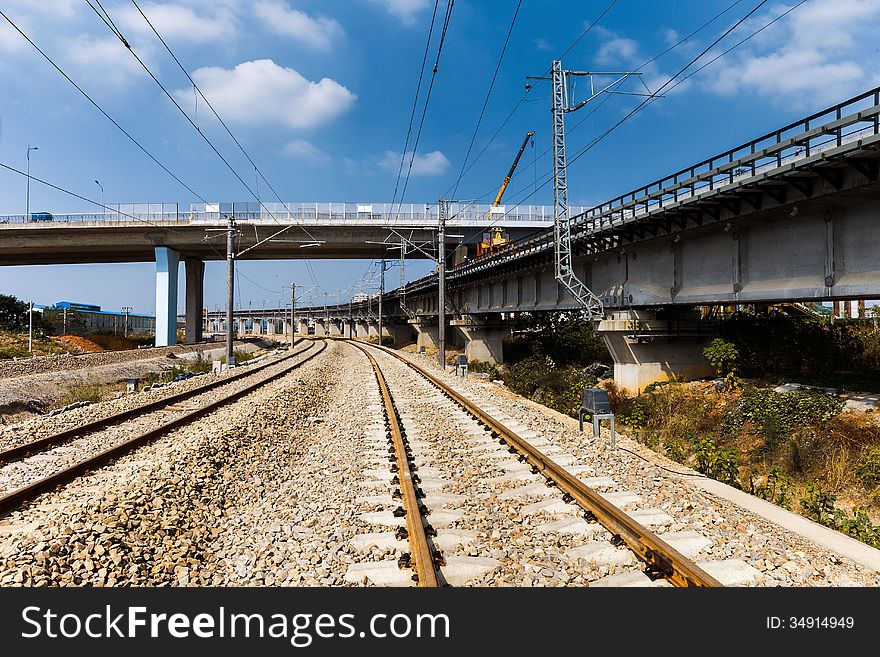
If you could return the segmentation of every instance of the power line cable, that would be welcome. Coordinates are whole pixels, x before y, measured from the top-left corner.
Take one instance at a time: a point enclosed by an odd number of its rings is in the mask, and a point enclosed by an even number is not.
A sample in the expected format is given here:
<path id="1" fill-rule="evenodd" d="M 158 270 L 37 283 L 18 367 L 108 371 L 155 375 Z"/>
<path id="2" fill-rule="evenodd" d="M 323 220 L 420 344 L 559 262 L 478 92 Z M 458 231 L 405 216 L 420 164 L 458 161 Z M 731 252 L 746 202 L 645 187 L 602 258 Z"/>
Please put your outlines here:
<path id="1" fill-rule="evenodd" d="M 621 119 L 587 144 L 567 164 L 572 164 L 594 147 L 626 121 L 646 106 L 657 99 L 661 91 L 682 75 L 688 69 L 762 7 L 766 4 L 768 0 L 762 0 L 744 16 L 726 30 L 698 55 L 691 60 L 654 93 Z M 712 60 L 714 62 L 730 52 L 753 36 L 781 18 L 781 16 L 774 19 L 745 39 Z M 553 175 L 551 171 L 541 185 L 523 198 L 519 202 L 533 196 L 553 181 Z M 490 222 L 487 227 L 495 225 L 512 211 L 513 207 Z M 801 0 L 800 4 L 791 8 L 788 13 L 805 3 L 808 0 Z M 487 228 L 483 227 L 476 235 L 480 234 Z M 535 236 L 540 234 L 544 231 L 536 231 Z M 475 236 L 471 234 L 470 239 Z"/>
<path id="2" fill-rule="evenodd" d="M 413 101 L 404 147 L 402 153 L 398 172 L 391 204 L 392 209 L 397 198 L 397 194 L 410 139 L 412 134 L 412 128 L 417 107 L 426 64 L 433 33 L 437 12 L 439 5 L 439 0 L 435 0 L 434 8 L 426 42 L 415 95 Z"/>
<path id="3" fill-rule="evenodd" d="M 17 25 L 12 21 L 6 13 L 0 10 L 0 15 L 38 52 L 75 88 L 106 118 L 158 166 L 195 197 L 207 204 L 204 198 L 172 172 L 149 151 L 111 116 L 85 91 Z"/>
<path id="4" fill-rule="evenodd" d="M 125 217 L 133 219 L 137 222 L 169 232 L 183 234 L 178 230 L 140 218 L 99 202 L 27 173 L 9 165 L 0 162 L 0 167 L 56 190 L 73 197 Z"/>
<path id="5" fill-rule="evenodd" d="M 454 186 L 457 190 L 457 187 L 464 175 L 466 175 L 480 159 L 504 128 L 525 100 L 534 86 L 529 86 L 489 140 L 483 147 L 471 163 L 459 176 L 455 183 L 443 195 L 448 197 Z M 566 55 L 584 38 L 598 25 L 605 16 L 620 0 L 612 0 L 612 1 L 587 27 L 563 53 L 556 59 L 561 59 Z M 549 67 L 543 75 L 549 73 L 551 69 Z"/>
<path id="6" fill-rule="evenodd" d="M 280 204 L 285 204 L 278 193 L 228 126 L 205 95 L 176 55 L 135 0 L 130 0 L 162 44 L 192 85 L 194 89 L 206 104 L 230 137 L 254 168 L 260 178 L 264 181 Z M 259 180 L 257 180 L 257 191 L 259 191 Z M 257 199 L 259 203 L 259 193 Z"/>
<path id="7" fill-rule="evenodd" d="M 724 9 L 716 14 L 690 33 L 650 59 L 638 66 L 635 71 L 641 71 L 651 64 L 675 49 L 683 45 L 706 28 L 738 5 L 744 0 L 735 0 Z M 596 105 L 593 109 L 586 113 L 573 125 L 567 131 L 568 136 L 576 131 L 586 120 L 595 115 L 598 111 L 612 96 L 605 95 Z M 542 158 L 549 153 L 552 147 L 548 147 L 538 156 Z M 519 174 L 519 170 L 512 175 L 512 181 Z M 487 196 L 494 192 L 491 191 L 483 196 Z"/>
<path id="8" fill-rule="evenodd" d="M 452 195 L 454 198 L 463 175 L 487 107 L 508 45 L 522 4 L 522 0 L 518 0 L 505 40 L 501 49 L 495 69 L 488 89 L 475 127 L 457 180 L 453 188 Z"/>
<path id="9" fill-rule="evenodd" d="M 266 210 L 276 223 L 280 223 L 274 213 L 259 200 L 259 196 L 235 169 L 207 136 L 192 119 L 158 78 L 137 53 L 121 32 L 110 22 L 111 29 L 121 42 L 154 81 L 173 104 L 208 145 L 211 149 L 241 184 L 258 202 L 261 208 Z M 85 0 L 89 7 L 101 18 L 101 13 L 91 4 L 90 0 Z M 301 226 L 304 231 L 313 241 L 317 241 L 305 227 Z"/>
<path id="10" fill-rule="evenodd" d="M 437 53 L 432 71 L 432 74 L 426 95 L 425 101 L 409 164 L 400 199 L 400 204 L 402 204 L 411 174 L 426 116 L 429 103 L 439 67 L 439 63 L 446 37 L 453 7 L 454 5 L 454 0 L 448 0 L 446 14 L 443 25 L 439 42 Z"/>

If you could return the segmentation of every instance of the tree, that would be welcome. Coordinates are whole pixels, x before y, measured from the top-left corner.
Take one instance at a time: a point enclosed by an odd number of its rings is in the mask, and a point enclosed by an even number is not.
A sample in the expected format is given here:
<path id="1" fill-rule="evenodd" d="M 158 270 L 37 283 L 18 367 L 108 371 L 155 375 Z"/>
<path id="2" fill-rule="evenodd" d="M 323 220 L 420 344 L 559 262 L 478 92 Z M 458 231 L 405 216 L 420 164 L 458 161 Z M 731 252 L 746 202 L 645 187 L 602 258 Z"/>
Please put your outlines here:
<path id="1" fill-rule="evenodd" d="M 0 328 L 10 330 L 19 330 L 27 326 L 29 305 L 13 296 L 0 294 Z"/>
<path id="2" fill-rule="evenodd" d="M 736 388 L 739 384 L 739 379 L 737 375 L 737 366 L 738 352 L 735 345 L 720 338 L 715 338 L 710 345 L 703 350 L 704 356 L 715 369 L 718 376 L 724 378 L 724 383 L 725 389 L 731 389 Z"/>

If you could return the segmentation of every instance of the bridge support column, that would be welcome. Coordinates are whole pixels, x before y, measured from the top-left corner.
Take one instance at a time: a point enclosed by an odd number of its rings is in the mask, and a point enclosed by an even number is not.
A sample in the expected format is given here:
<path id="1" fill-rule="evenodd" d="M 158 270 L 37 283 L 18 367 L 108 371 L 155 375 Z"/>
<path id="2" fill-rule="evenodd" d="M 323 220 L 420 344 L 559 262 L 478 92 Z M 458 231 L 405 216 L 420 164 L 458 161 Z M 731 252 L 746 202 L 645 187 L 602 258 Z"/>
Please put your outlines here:
<path id="1" fill-rule="evenodd" d="M 360 319 L 356 321 L 355 326 L 355 336 L 359 339 L 367 339 L 369 336 L 369 329 L 368 325 L 367 320 Z"/>
<path id="2" fill-rule="evenodd" d="M 436 319 L 421 318 L 419 319 L 411 319 L 407 322 L 412 326 L 416 333 L 416 347 L 419 352 L 423 346 L 426 350 L 432 350 L 436 351 L 439 347 L 439 326 Z"/>
<path id="3" fill-rule="evenodd" d="M 301 335 L 308 335 L 308 321 L 304 318 L 299 318 L 297 321 L 297 332 Z"/>
<path id="4" fill-rule="evenodd" d="M 598 328 L 614 361 L 614 380 L 617 385 L 633 394 L 639 394 L 648 385 L 655 382 L 673 380 L 690 380 L 714 375 L 714 369 L 705 359 L 702 352 L 716 334 L 717 323 L 688 316 L 669 319 L 658 319 L 653 311 L 636 310 L 632 311 L 613 312 L 611 318 L 600 321 Z"/>
<path id="5" fill-rule="evenodd" d="M 389 321 L 383 321 L 383 334 L 391 338 L 394 346 L 400 346 L 412 341 L 413 337 L 413 330 L 410 324 L 406 323 L 392 323 Z"/>
<path id="6" fill-rule="evenodd" d="M 509 327 L 497 321 L 473 316 L 465 316 L 460 319 L 451 320 L 450 325 L 458 329 L 465 338 L 465 355 L 469 361 L 486 361 L 492 363 L 503 363 L 503 340 L 510 332 Z"/>
<path id="7" fill-rule="evenodd" d="M 186 258 L 185 263 L 186 288 L 185 329 L 185 344 L 194 344 L 203 341 L 202 320 L 203 308 L 204 272 L 205 266 L 203 261 L 193 258 Z"/>
<path id="8" fill-rule="evenodd" d="M 341 336 L 342 332 L 340 326 L 340 320 L 334 319 L 329 322 L 329 327 L 328 331 L 330 336 Z"/>
<path id="9" fill-rule="evenodd" d="M 168 346 L 177 344 L 176 334 L 177 326 L 177 303 L 179 252 L 166 247 L 155 247 L 156 267 L 156 329 L 155 346 Z"/>
<path id="10" fill-rule="evenodd" d="M 315 319 L 315 337 L 323 337 L 327 336 L 328 327 L 326 319 Z"/>

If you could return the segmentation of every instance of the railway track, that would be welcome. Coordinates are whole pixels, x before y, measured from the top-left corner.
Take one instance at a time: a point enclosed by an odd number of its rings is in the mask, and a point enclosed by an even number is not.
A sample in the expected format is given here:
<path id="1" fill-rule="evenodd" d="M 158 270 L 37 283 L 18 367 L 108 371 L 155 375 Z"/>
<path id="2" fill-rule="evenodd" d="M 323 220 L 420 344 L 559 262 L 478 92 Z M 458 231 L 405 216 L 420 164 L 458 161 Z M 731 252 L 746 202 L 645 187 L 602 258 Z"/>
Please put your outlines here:
<path id="1" fill-rule="evenodd" d="M 653 580 L 663 580 L 678 587 L 719 587 L 721 583 L 695 563 L 629 515 L 519 433 L 428 372 L 388 349 L 372 345 L 368 347 L 349 341 L 368 356 L 379 384 L 384 410 L 387 436 L 393 450 L 395 479 L 391 480 L 392 485 L 397 485 L 406 518 L 406 536 L 411 551 L 401 559 L 401 566 L 411 565 L 415 573 L 414 578 L 418 586 L 435 586 L 446 581 L 442 573 L 443 557 L 434 545 L 435 538 L 428 536 L 425 527 L 431 528 L 429 511 L 419 500 L 426 495 L 419 485 L 418 468 L 395 402 L 380 365 L 372 353 L 380 352 L 396 359 L 438 391 L 450 406 L 454 404 L 461 413 L 460 420 L 465 423 L 476 422 L 481 429 L 531 469 L 531 473 L 543 476 L 547 486 L 557 489 L 564 503 L 573 503 L 580 507 L 586 520 L 598 523 L 610 533 L 612 546 L 626 546 L 644 565 L 645 572 Z M 499 457 L 499 450 L 490 446 L 483 436 L 475 438 L 474 455 L 488 458 Z"/>
<path id="2" fill-rule="evenodd" d="M 38 464 L 34 469 L 45 469 L 42 463 L 51 458 L 45 451 L 77 442 L 95 440 L 99 445 L 85 443 L 82 450 L 86 456 L 47 475 L 33 479 L 0 496 L 0 514 L 10 512 L 38 496 L 108 463 L 172 430 L 190 423 L 222 406 L 238 399 L 262 386 L 280 378 L 321 354 L 326 348 L 326 341 L 315 351 L 315 341 L 309 341 L 308 347 L 256 368 L 244 370 L 205 385 L 127 410 L 0 452 L 0 473 L 33 462 Z M 118 442 L 112 437 L 102 437 L 102 433 L 115 431 L 123 436 Z M 145 428 L 127 427 L 125 423 L 132 422 L 151 425 Z M 197 401 L 194 407 L 181 408 L 178 403 Z M 211 397 L 198 405 L 198 397 Z M 304 358 L 289 362 L 305 354 Z"/>

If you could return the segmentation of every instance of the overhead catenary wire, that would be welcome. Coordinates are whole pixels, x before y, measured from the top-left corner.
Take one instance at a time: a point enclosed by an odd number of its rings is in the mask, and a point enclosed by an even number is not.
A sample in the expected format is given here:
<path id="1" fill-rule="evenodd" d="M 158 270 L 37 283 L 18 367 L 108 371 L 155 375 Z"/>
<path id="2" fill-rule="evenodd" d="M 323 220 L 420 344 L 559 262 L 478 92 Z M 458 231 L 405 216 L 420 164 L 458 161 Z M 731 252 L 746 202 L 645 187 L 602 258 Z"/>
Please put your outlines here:
<path id="1" fill-rule="evenodd" d="M 414 142 L 407 172 L 404 182 L 399 204 L 402 204 L 408 185 L 425 121 L 429 104 L 437 74 L 439 69 L 439 64 L 449 25 L 454 4 L 454 0 L 448 0 L 446 12 L 441 32 L 436 56 L 429 85 L 427 91 L 419 125 Z"/>
<path id="2" fill-rule="evenodd" d="M 758 11 L 769 0 L 762 0 L 746 14 L 727 29 L 699 54 L 693 58 L 656 91 L 623 117 L 579 150 L 567 164 L 571 165 L 588 152 L 629 119 L 649 104 L 655 101 L 663 90 L 683 74 L 721 41 Z M 532 197 L 539 191 L 553 182 L 553 175 L 551 171 L 541 184 L 535 189 L 520 199 L 517 203 Z M 719 59 L 752 37 L 748 37 L 713 59 L 711 63 Z M 512 210 L 515 206 L 500 215 L 487 225 L 488 228 L 505 218 Z M 751 36 L 756 34 L 781 18 L 781 15 L 770 21 L 770 23 L 755 31 Z M 803 0 L 798 4 L 791 8 L 788 13 L 805 3 L 808 0 Z M 535 236 L 542 231 L 535 231 Z M 485 226 L 481 231 L 485 230 Z"/>
<path id="3" fill-rule="evenodd" d="M 120 209 L 111 207 L 50 182 L 42 179 L 9 165 L 0 162 L 0 167 L 24 177 L 70 196 L 110 211 L 120 216 L 133 219 L 134 221 L 160 229 L 170 233 L 182 233 L 174 228 L 146 220 L 124 212 Z"/>
<path id="4" fill-rule="evenodd" d="M 108 26 L 114 33 L 125 47 L 159 87 L 172 103 L 239 182 L 258 202 L 277 223 L 277 217 L 260 201 L 259 196 L 236 170 L 214 144 L 211 140 L 199 127 L 138 54 L 112 21 Z M 100 18 L 102 14 L 91 4 L 90 0 L 85 1 Z M 312 241 L 318 241 L 308 230 L 301 226 Z M 107 17 L 110 21 L 109 14 Z"/>
<path id="5" fill-rule="evenodd" d="M 283 200 L 259 167 L 202 91 L 198 85 L 154 25 L 135 0 L 131 0 L 132 3 L 169 54 L 192 85 L 197 101 L 200 96 L 229 136 L 252 166 L 259 177 L 256 181 L 257 192 L 256 197 L 262 207 L 259 196 L 259 179 L 262 179 L 280 204 L 284 204 Z M 313 237 L 302 227 L 311 239 Z"/>
<path id="6" fill-rule="evenodd" d="M 452 189 L 452 196 L 455 197 L 459 183 L 461 180 L 481 125 L 490 99 L 512 34 L 522 5 L 522 0 L 518 0 L 503 44 L 484 100 L 471 139 L 461 166 L 461 170 L 455 184 Z"/>
<path id="7" fill-rule="evenodd" d="M 504 128 L 525 100 L 533 87 L 527 87 L 525 91 L 494 133 L 471 163 L 462 171 L 454 184 L 445 192 L 444 196 L 449 196 L 453 189 L 457 189 L 461 180 L 473 167 L 488 149 Z M 560 59 L 570 52 L 573 48 L 595 28 L 612 8 L 620 1 L 618 0 L 612 0 L 598 16 L 592 21 L 588 25 L 575 40 L 557 59 Z M 548 68 L 543 75 L 549 74 L 550 69 Z"/>
<path id="8" fill-rule="evenodd" d="M 138 55 L 113 21 L 111 17 L 99 0 L 94 0 L 102 10 L 100 12 L 87 0 L 87 3 L 101 20 L 119 39 L 187 120 L 226 166 L 276 223 L 281 223 L 273 212 L 262 202 L 258 193 L 253 190 L 249 186 L 193 120 L 188 115 Z M 201 96 L 214 115 L 276 197 L 280 204 L 285 204 L 268 180 L 190 75 L 167 43 L 140 7 L 135 0 L 132 3 L 193 86 L 194 90 Z M 248 251 L 268 241 L 293 227 L 292 224 L 262 240 L 256 239 L 255 244 L 244 250 Z M 311 240 L 319 242 L 300 222 L 296 223 Z M 307 268 L 314 283 L 319 285 L 311 267 L 307 262 Z M 235 255 L 240 256 L 244 251 Z"/>
<path id="9" fill-rule="evenodd" d="M 427 61 L 439 4 L 439 0 L 435 0 L 433 12 L 427 37 L 415 95 L 413 99 L 409 122 L 404 145 L 401 155 L 400 163 L 391 203 L 392 209 L 397 198 L 397 194 L 405 160 L 412 132 L 412 128 L 420 94 L 425 68 Z"/>
<path id="10" fill-rule="evenodd" d="M 0 8 L 0 15 L 51 65 L 107 119 L 119 130 L 140 150 L 164 171 L 185 189 L 202 202 L 207 203 L 205 199 L 160 161 L 127 130 L 110 115 L 47 54 Z"/>

